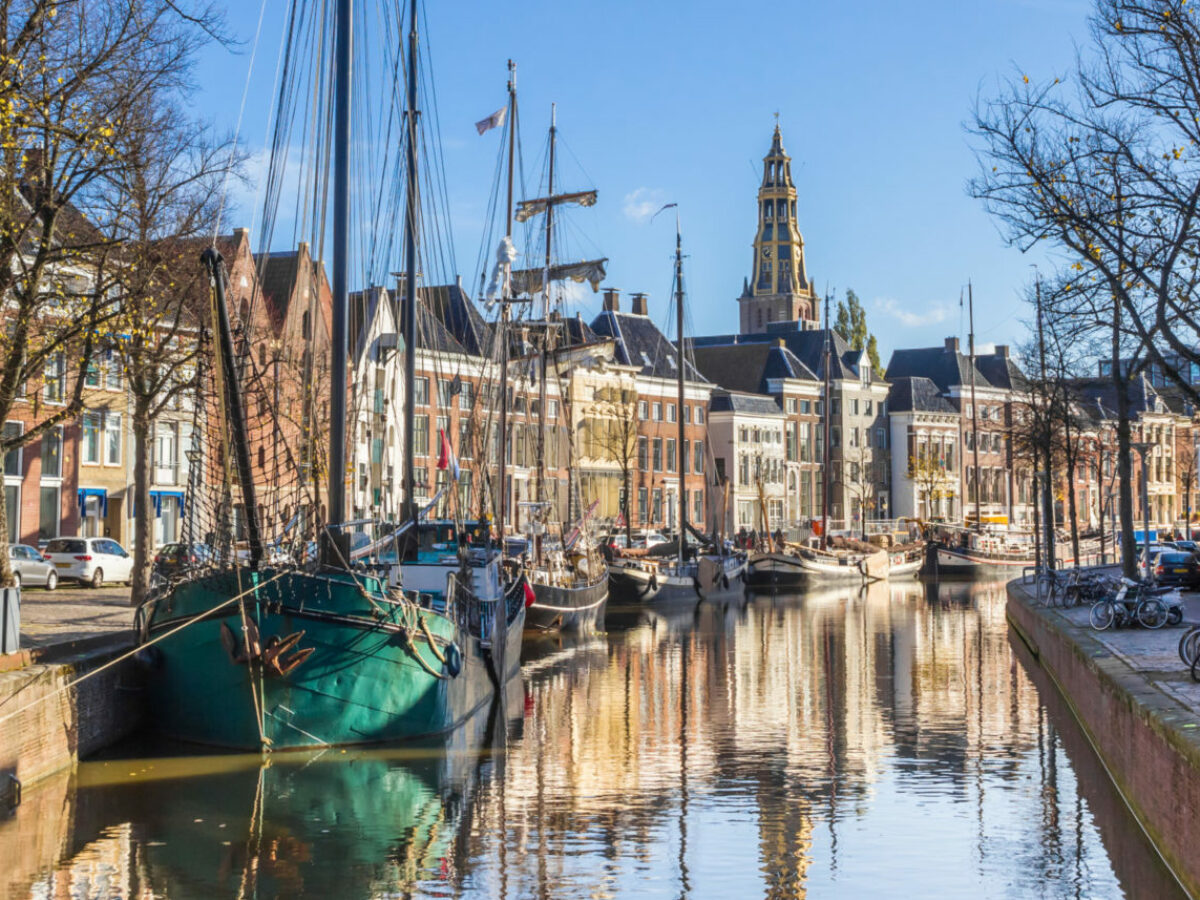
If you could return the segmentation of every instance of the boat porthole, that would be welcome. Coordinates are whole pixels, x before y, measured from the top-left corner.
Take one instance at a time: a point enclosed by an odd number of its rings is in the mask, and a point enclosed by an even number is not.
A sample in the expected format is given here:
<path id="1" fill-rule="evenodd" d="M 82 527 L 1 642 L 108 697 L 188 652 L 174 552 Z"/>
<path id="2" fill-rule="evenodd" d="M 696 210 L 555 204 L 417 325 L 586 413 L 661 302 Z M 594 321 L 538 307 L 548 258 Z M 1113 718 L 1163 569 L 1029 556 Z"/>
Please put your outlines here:
<path id="1" fill-rule="evenodd" d="M 446 647 L 444 653 L 446 670 L 452 677 L 456 677 L 461 673 L 462 659 L 461 651 L 455 642 L 451 642 Z"/>

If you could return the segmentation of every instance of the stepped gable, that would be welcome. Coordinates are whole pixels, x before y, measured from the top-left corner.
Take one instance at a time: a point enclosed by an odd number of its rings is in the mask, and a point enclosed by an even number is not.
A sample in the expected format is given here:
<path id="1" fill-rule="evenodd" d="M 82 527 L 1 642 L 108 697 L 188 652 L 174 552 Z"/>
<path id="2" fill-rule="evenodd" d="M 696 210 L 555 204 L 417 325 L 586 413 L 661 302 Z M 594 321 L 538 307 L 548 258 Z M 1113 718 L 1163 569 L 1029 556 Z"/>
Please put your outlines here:
<path id="1" fill-rule="evenodd" d="M 936 385 L 930 378 L 906 376 L 897 378 L 891 378 L 888 399 L 888 408 L 890 412 L 923 412 L 956 414 L 957 410 L 942 396 Z"/>
<path id="2" fill-rule="evenodd" d="M 700 372 L 710 381 L 726 389 L 754 393 L 768 393 L 768 380 L 788 378 L 817 382 L 817 376 L 783 344 L 744 343 L 734 344 L 697 346 L 694 351 L 695 363 Z"/>
<path id="3" fill-rule="evenodd" d="M 640 367 L 642 375 L 675 380 L 678 376 L 676 366 L 678 355 L 677 349 L 662 333 L 648 316 L 604 309 L 592 322 L 590 328 L 595 335 L 615 340 L 615 357 L 619 364 Z M 689 362 L 685 362 L 685 381 L 708 383 L 707 379 Z"/>

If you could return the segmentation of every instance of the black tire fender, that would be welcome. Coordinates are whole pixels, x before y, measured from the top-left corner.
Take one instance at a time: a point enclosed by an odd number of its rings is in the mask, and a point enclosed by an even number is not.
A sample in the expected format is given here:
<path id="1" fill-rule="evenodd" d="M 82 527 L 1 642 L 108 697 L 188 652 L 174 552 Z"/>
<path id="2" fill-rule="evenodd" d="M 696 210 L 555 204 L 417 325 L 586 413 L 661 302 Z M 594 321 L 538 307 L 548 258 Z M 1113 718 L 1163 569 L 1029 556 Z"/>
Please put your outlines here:
<path id="1" fill-rule="evenodd" d="M 462 666 L 462 656 L 461 651 L 456 643 L 452 642 L 446 646 L 444 651 L 445 661 L 444 665 L 446 670 L 452 677 L 456 677 L 460 674 Z"/>

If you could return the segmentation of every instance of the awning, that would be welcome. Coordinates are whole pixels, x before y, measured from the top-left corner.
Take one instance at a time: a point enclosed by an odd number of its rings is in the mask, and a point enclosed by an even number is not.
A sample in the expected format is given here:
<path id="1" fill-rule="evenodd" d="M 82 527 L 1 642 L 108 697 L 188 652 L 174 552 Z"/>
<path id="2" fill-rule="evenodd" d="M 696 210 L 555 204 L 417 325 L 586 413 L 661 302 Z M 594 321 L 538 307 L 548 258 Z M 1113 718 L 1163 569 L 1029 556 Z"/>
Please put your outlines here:
<path id="1" fill-rule="evenodd" d="M 163 499 L 177 499 L 179 504 L 179 510 L 181 519 L 186 514 L 185 505 L 185 493 L 181 491 L 159 491 L 151 490 L 149 494 L 154 505 L 156 518 L 161 518 Z"/>
<path id="2" fill-rule="evenodd" d="M 100 514 L 103 518 L 107 516 L 107 490 L 99 488 L 80 488 L 77 493 L 78 502 L 81 513 L 86 511 L 86 499 L 90 497 L 98 498 L 100 507 Z"/>

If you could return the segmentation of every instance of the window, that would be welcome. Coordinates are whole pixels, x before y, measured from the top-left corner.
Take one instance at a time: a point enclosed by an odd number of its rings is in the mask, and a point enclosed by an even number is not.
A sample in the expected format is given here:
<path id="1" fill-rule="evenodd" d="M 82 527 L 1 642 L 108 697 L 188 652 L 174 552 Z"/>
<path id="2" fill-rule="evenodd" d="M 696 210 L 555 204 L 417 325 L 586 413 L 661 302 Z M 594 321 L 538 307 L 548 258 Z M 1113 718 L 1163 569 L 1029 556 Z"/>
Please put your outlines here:
<path id="1" fill-rule="evenodd" d="M 56 426 L 43 433 L 41 441 L 41 462 L 43 478 L 62 478 L 62 432 L 61 427 Z"/>
<path id="2" fill-rule="evenodd" d="M 7 452 L 4 457 L 4 475 L 11 477 L 22 477 L 22 448 L 18 447 Z M 15 421 L 4 422 L 3 431 L 3 437 L 6 441 L 15 439 L 23 433 L 23 423 Z M 10 525 L 13 520 L 10 515 Z"/>
<path id="3" fill-rule="evenodd" d="M 873 401 L 867 398 L 864 402 L 864 414 L 867 416 L 873 416 Z"/>
<path id="4" fill-rule="evenodd" d="M 685 439 L 683 442 L 682 453 L 682 472 L 685 474 L 689 473 L 691 469 L 691 441 Z"/>
<path id="5" fill-rule="evenodd" d="M 655 402 L 653 405 L 653 421 L 662 421 L 662 402 Z"/>
<path id="6" fill-rule="evenodd" d="M 19 536 L 20 514 L 20 486 L 16 484 L 6 484 L 4 488 L 7 517 L 8 540 L 11 544 L 17 542 Z"/>
<path id="7" fill-rule="evenodd" d="M 460 458 L 467 459 L 473 456 L 470 445 L 470 423 L 468 419 L 464 418 L 459 421 L 459 431 L 458 454 Z"/>
<path id="8" fill-rule="evenodd" d="M 86 411 L 82 418 L 82 444 L 81 449 L 82 463 L 87 464 L 98 465 L 101 461 L 101 447 L 102 413 L 98 411 Z"/>
<path id="9" fill-rule="evenodd" d="M 663 457 L 663 438 L 653 438 L 653 471 L 662 471 Z"/>
<path id="10" fill-rule="evenodd" d="M 177 460 L 177 437 L 176 424 L 172 422 L 160 422 L 155 425 L 155 480 L 162 484 L 175 481 L 175 471 Z"/>
<path id="11" fill-rule="evenodd" d="M 654 489 L 653 494 L 652 522 L 662 522 L 663 518 L 662 514 L 663 506 L 663 491 L 660 489 Z"/>
<path id="12" fill-rule="evenodd" d="M 449 443 L 451 437 L 449 416 L 439 415 L 436 420 L 437 430 L 436 440 L 438 444 L 437 452 L 440 456 L 442 435 L 444 433 Z"/>
<path id="13" fill-rule="evenodd" d="M 649 415 L 648 402 L 644 400 L 639 401 L 639 419 L 644 421 L 648 419 Z"/>
<path id="14" fill-rule="evenodd" d="M 695 408 L 696 418 L 696 424 L 704 424 L 704 408 L 699 406 Z"/>
<path id="15" fill-rule="evenodd" d="M 121 359 L 118 355 L 113 354 L 106 367 L 105 386 L 108 390 L 119 391 L 123 389 L 123 369 Z"/>
<path id="16" fill-rule="evenodd" d="M 739 454 L 739 484 L 744 485 L 749 484 L 751 480 L 750 475 L 750 459 L 748 454 L 744 453 Z"/>
<path id="17" fill-rule="evenodd" d="M 670 438 L 666 440 L 666 472 L 677 472 L 677 454 L 676 456 L 677 443 L 676 439 Z"/>
<path id="18" fill-rule="evenodd" d="M 557 418 L 558 414 L 558 400 L 550 399 L 552 400 L 548 400 L 547 411 L 547 416 L 550 418 Z"/>
<path id="19" fill-rule="evenodd" d="M 840 447 L 840 428 L 836 426 L 830 427 L 830 442 L 831 448 L 836 448 Z"/>
<path id="20" fill-rule="evenodd" d="M 53 403 L 62 403 L 64 399 L 64 388 L 65 370 L 63 353 L 56 353 L 48 357 L 44 364 L 44 378 L 43 395 L 46 402 Z"/>
<path id="21" fill-rule="evenodd" d="M 879 449 L 886 449 L 887 441 L 886 429 L 882 427 L 878 427 L 876 430 L 876 441 L 875 446 Z"/>
<path id="22" fill-rule="evenodd" d="M 833 416 L 839 416 L 841 408 L 840 403 L 840 398 L 833 398 L 831 401 L 831 411 Z"/>
<path id="23" fill-rule="evenodd" d="M 666 407 L 667 417 L 667 422 L 674 423 L 677 421 L 676 414 L 676 404 L 672 403 L 668 403 Z"/>
<path id="24" fill-rule="evenodd" d="M 442 408 L 449 408 L 452 404 L 452 392 L 453 382 L 447 379 L 437 379 L 438 406 Z"/>
<path id="25" fill-rule="evenodd" d="M 100 368 L 94 357 L 88 360 L 85 375 L 85 386 L 90 387 L 99 387 L 101 383 L 101 375 Z"/>
<path id="26" fill-rule="evenodd" d="M 414 416 L 413 437 L 413 454 L 419 456 L 424 456 L 428 455 L 429 449 L 429 417 L 425 415 Z M 424 379 L 427 385 L 427 379 Z"/>
<path id="27" fill-rule="evenodd" d="M 703 474 L 704 470 L 704 446 L 703 442 L 698 440 L 693 443 L 693 471 L 697 474 Z"/>
<path id="28" fill-rule="evenodd" d="M 648 512 L 648 490 L 644 487 L 638 487 L 638 521 L 644 524 L 647 520 Z"/>
<path id="29" fill-rule="evenodd" d="M 428 405 L 429 401 L 429 381 L 428 377 L 418 377 L 414 379 L 414 403 L 417 405 Z"/>
<path id="30" fill-rule="evenodd" d="M 807 400 L 800 400 L 800 413 L 806 415 L 810 414 L 812 405 L 811 401 Z"/>
<path id="31" fill-rule="evenodd" d="M 473 392 L 472 385 L 467 382 L 462 382 L 461 389 L 458 398 L 458 405 L 460 410 L 469 410 L 473 408 Z"/>
<path id="32" fill-rule="evenodd" d="M 40 487 L 39 510 L 39 538 L 54 538 L 59 536 L 61 520 L 60 509 L 60 488 L 56 485 L 44 485 Z"/>
<path id="33" fill-rule="evenodd" d="M 858 398 L 852 398 L 850 402 L 850 413 L 853 415 L 858 415 L 860 411 L 860 406 Z"/>
<path id="34" fill-rule="evenodd" d="M 637 448 L 637 465 L 639 471 L 646 471 L 648 464 L 648 444 L 646 436 L 639 436 Z"/>
<path id="35" fill-rule="evenodd" d="M 785 409 L 788 414 L 796 414 L 798 411 L 799 403 L 797 398 L 786 398 L 785 403 Z"/>

